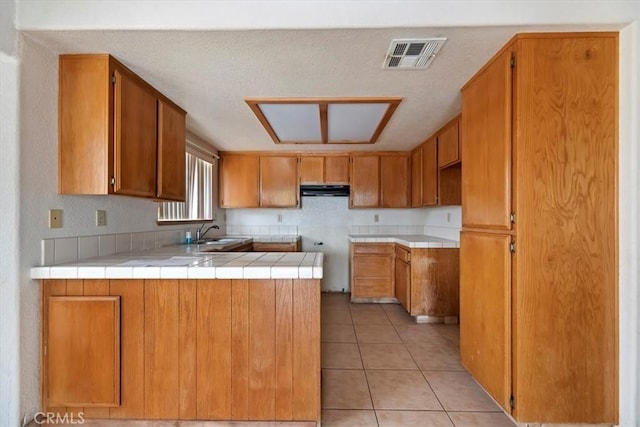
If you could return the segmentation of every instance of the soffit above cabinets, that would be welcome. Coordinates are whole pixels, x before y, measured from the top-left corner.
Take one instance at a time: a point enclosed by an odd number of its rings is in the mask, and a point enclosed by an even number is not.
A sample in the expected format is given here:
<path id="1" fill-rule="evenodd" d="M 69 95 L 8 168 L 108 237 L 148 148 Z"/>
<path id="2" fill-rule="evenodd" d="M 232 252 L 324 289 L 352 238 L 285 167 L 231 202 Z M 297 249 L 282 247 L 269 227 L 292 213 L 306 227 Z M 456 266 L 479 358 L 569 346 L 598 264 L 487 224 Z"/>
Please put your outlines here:
<path id="1" fill-rule="evenodd" d="M 245 100 L 272 139 L 277 144 L 374 144 L 402 100 L 402 97 L 362 97 L 360 98 L 245 98 Z"/>

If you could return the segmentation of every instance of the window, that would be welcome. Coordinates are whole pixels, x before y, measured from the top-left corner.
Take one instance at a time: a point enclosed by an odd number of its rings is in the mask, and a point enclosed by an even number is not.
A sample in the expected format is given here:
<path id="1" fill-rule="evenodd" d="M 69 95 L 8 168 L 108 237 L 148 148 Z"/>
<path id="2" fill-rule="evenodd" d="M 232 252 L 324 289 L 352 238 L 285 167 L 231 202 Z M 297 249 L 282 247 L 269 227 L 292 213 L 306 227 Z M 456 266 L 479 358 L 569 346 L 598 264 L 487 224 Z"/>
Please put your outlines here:
<path id="1" fill-rule="evenodd" d="M 215 219 L 213 205 L 213 189 L 214 185 L 213 174 L 213 166 L 214 158 L 210 155 L 206 155 L 187 146 L 186 159 L 186 202 L 162 202 L 158 204 L 158 224 L 166 223 L 185 222 L 192 221 L 196 222 L 211 221 Z"/>

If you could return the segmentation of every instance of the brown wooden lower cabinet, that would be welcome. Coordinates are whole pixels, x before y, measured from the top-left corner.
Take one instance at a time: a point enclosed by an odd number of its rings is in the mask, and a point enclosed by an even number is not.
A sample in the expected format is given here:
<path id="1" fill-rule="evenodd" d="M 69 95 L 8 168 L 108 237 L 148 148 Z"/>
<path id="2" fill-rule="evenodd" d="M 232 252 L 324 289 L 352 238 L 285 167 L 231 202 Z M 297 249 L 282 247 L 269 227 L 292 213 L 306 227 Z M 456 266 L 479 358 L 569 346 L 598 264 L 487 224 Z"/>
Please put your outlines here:
<path id="1" fill-rule="evenodd" d="M 253 242 L 253 252 L 299 252 L 301 249 L 301 245 L 299 240 L 295 242 Z"/>
<path id="2" fill-rule="evenodd" d="M 282 280 L 43 280 L 43 348 L 55 338 L 60 346 L 73 334 L 74 351 L 54 346 L 55 353 L 47 352 L 43 360 L 42 411 L 84 412 L 86 418 L 104 418 L 320 421 L 320 280 Z M 91 372 L 81 372 L 72 363 L 88 360 Z M 69 385 L 61 396 L 58 380 L 63 375 Z M 99 344 L 104 354 L 87 351 Z M 89 408 L 98 402 L 103 408 Z"/>
<path id="3" fill-rule="evenodd" d="M 394 243 L 352 243 L 351 248 L 351 298 L 353 302 L 398 302 L 413 316 L 452 317 L 459 316 L 459 248 L 410 248 Z"/>

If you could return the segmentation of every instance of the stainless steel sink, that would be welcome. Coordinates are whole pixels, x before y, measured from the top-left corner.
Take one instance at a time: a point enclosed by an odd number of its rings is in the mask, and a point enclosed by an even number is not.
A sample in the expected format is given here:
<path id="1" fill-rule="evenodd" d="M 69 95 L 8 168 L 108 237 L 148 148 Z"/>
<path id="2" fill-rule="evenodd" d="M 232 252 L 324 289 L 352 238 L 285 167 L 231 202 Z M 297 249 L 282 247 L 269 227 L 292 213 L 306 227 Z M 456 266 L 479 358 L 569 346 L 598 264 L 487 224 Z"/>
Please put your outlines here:
<path id="1" fill-rule="evenodd" d="M 199 241 L 193 243 L 194 253 L 223 252 L 235 250 L 234 249 L 251 243 L 254 239 L 245 237 L 227 237 L 222 237 L 202 239 Z"/>

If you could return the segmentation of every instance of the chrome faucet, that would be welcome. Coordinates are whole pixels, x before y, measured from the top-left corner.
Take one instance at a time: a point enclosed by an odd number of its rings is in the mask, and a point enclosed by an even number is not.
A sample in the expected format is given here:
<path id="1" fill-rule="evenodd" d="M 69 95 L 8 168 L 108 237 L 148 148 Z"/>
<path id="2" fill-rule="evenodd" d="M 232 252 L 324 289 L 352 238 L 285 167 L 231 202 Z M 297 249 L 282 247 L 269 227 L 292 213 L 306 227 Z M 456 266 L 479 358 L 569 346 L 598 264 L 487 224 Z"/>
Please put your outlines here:
<path id="1" fill-rule="evenodd" d="M 196 231 L 196 242 L 200 242 L 201 239 L 212 229 L 219 229 L 219 226 L 214 224 L 209 227 L 203 232 L 202 231 L 206 224 L 202 224 Z"/>

